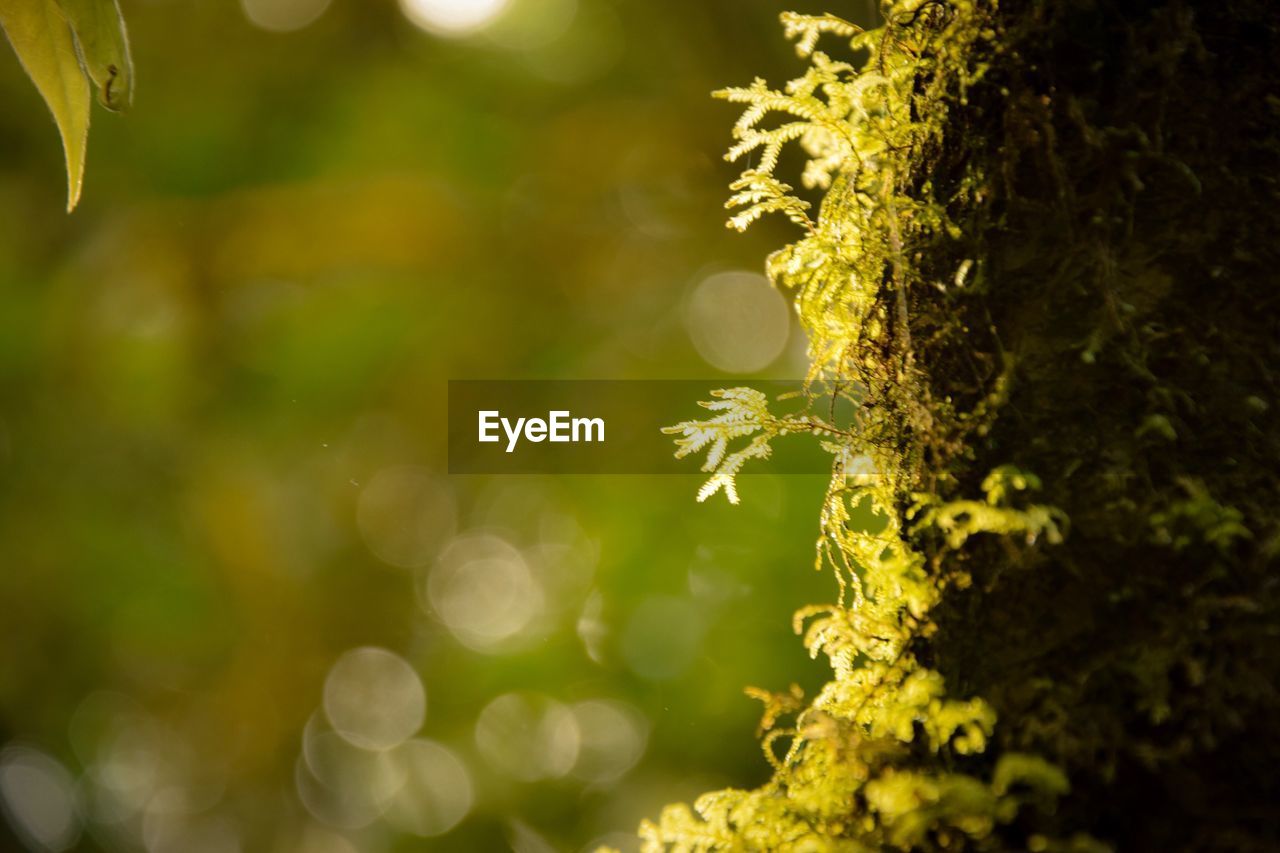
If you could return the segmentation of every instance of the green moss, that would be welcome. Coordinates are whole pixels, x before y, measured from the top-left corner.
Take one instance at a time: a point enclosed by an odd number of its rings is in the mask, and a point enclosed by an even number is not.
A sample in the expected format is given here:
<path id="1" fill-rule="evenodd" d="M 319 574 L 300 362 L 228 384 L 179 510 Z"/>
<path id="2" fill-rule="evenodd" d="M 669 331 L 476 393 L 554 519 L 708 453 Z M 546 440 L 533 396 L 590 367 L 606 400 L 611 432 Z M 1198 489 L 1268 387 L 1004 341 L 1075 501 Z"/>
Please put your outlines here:
<path id="1" fill-rule="evenodd" d="M 734 187 L 732 228 L 778 212 L 804 229 L 801 239 L 768 258 L 769 275 L 793 300 L 810 340 L 812 413 L 781 419 L 743 391 L 722 392 L 719 418 L 679 425 L 684 453 L 711 448 L 704 498 L 722 488 L 733 500 L 735 473 L 785 433 L 814 433 L 833 456 L 833 476 L 821 516 L 818 561 L 838 578 L 838 600 L 796 614 L 807 649 L 832 663 L 832 679 L 813 699 L 758 691 L 774 778 L 759 790 L 718 792 L 642 826 L 647 849 L 1067 849 L 1271 848 L 1279 831 L 1262 817 L 1276 793 L 1279 588 L 1272 575 L 1280 534 L 1280 427 L 1272 413 L 1280 342 L 1275 315 L 1280 147 L 1279 10 L 1261 2 L 1139 2 L 1125 15 L 1095 3 L 906 2 L 887 3 L 884 26 L 868 33 L 831 16 L 782 18 L 809 69 L 780 91 L 761 81 L 718 94 L 745 107 L 729 157 L 759 156 Z M 803 186 L 822 195 L 816 209 L 774 174 L 783 145 L 804 148 Z M 842 430 L 822 419 L 831 393 L 857 403 L 856 424 Z M 860 504 L 886 520 L 874 533 L 851 523 Z M 817 51 L 820 39 L 845 41 L 836 57 Z"/>

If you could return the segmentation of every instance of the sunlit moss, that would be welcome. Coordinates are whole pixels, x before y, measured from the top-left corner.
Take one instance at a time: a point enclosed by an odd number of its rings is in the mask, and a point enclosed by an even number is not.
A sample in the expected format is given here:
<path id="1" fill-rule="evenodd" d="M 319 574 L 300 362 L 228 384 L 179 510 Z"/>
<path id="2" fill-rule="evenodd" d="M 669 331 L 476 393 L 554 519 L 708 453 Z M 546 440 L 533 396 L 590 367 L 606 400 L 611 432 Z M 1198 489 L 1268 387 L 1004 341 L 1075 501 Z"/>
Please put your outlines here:
<path id="1" fill-rule="evenodd" d="M 1125 837 L 1142 850 L 1178 843 L 1264 849 L 1268 830 L 1245 828 L 1227 801 L 1265 802 L 1266 795 L 1219 762 L 1255 763 L 1245 727 L 1275 718 L 1276 656 L 1252 652 L 1274 631 L 1277 597 L 1263 570 L 1280 548 L 1256 544 L 1261 527 L 1274 530 L 1276 428 L 1264 400 L 1276 385 L 1260 353 L 1276 354 L 1275 330 L 1248 308 L 1266 275 L 1256 263 L 1275 222 L 1274 199 L 1214 161 L 1216 147 L 1255 164 L 1276 161 L 1276 109 L 1257 122 L 1205 100 L 1172 106 L 1177 95 L 1205 94 L 1207 67 L 1257 98 L 1277 76 L 1263 47 L 1280 32 L 1277 13 L 1248 0 L 1200 9 L 1206 33 L 1250 33 L 1253 66 L 1217 65 L 1188 6 L 1174 3 L 1113 20 L 1088 3 L 999 7 L 988 0 L 883 3 L 884 26 L 867 31 L 832 16 L 782 16 L 808 70 L 779 90 L 762 81 L 717 94 L 745 107 L 729 157 L 755 160 L 733 186 L 731 227 L 741 230 L 768 213 L 782 214 L 805 234 L 767 259 L 769 277 L 791 297 L 810 342 L 809 411 L 775 416 L 766 397 L 742 388 L 716 392 L 715 418 L 677 425 L 679 455 L 708 450 L 702 500 L 721 490 L 736 504 L 735 475 L 788 433 L 815 435 L 833 456 L 833 475 L 821 513 L 817 563 L 838 578 L 839 598 L 795 614 L 807 650 L 830 661 L 833 677 L 815 696 L 750 690 L 766 706 L 761 734 L 775 774 L 761 789 L 712 793 L 640 827 L 647 850 L 1110 849 L 1092 835 Z M 803 197 L 776 174 L 791 142 L 804 150 Z M 1198 780 L 1195 790 L 1166 791 L 1158 774 L 1167 768 Z M 1209 615 L 1232 589 L 1245 620 Z M 1230 212 L 1205 213 L 1208 175 Z M 1198 803 L 1196 823 L 1164 816 L 1186 800 Z M 1202 228 L 1235 254 L 1208 257 Z M 836 397 L 854 404 L 850 423 L 834 421 Z M 1249 141 L 1218 132 L 1222 123 L 1250 126 Z M 867 508 L 882 522 L 871 529 L 855 520 Z"/>
<path id="2" fill-rule="evenodd" d="M 818 557 L 841 581 L 838 603 L 804 608 L 795 622 L 811 655 L 828 657 L 833 679 L 806 705 L 794 694 L 752 693 L 765 702 L 767 755 L 780 737 L 791 741 L 771 783 L 756 791 L 708 794 L 693 807 L 673 806 L 641 830 L 647 849 L 875 849 L 886 844 L 912 847 L 937 830 L 983 839 L 998 821 L 1009 822 L 1027 797 L 1050 800 L 1068 789 L 1063 773 L 1042 760 L 1025 756 L 989 781 L 960 773 L 909 769 L 922 754 L 959 755 L 984 751 L 996 714 L 979 698 L 952 698 L 940 674 L 920 664 L 912 648 L 945 584 L 910 541 L 907 525 L 938 527 L 956 547 L 976 532 L 1057 539 L 1061 513 L 1047 506 L 1005 506 L 1008 496 L 1029 487 L 1035 478 L 1010 467 L 995 470 L 986 485 L 986 501 L 945 501 L 930 493 L 903 500 L 918 483 L 914 457 L 902 448 L 905 420 L 931 416 L 910 397 L 914 367 L 902 293 L 915 283 L 907 247 L 926 233 L 949 228 L 944 208 L 918 189 L 919 152 L 945 130 L 946 107 L 981 70 L 972 62 L 973 46 L 991 38 L 984 17 L 972 4 L 890 13 L 887 26 L 868 32 L 832 16 L 784 15 L 784 27 L 810 65 L 804 75 L 776 92 L 763 81 L 716 94 L 747 108 L 735 127 L 730 160 L 758 152 L 760 162 L 733 185 L 731 228 L 743 229 L 766 213 L 780 213 L 806 230 L 806 237 L 771 256 L 767 268 L 775 284 L 792 295 L 810 342 L 810 381 L 854 388 L 860 413 L 854 429 L 841 429 L 816 415 L 773 416 L 765 395 L 747 388 L 715 392 L 714 419 L 677 425 L 681 456 L 704 450 L 711 478 L 698 494 L 700 501 L 721 490 L 736 504 L 735 476 L 747 461 L 768 456 L 772 440 L 789 433 L 816 433 L 837 459 L 822 515 Z M 797 140 L 807 156 L 802 183 L 826 191 L 817 214 L 773 173 L 784 145 Z M 824 33 L 848 42 L 846 53 L 866 55 L 859 67 L 815 50 Z M 851 508 L 864 500 L 887 522 L 871 533 L 851 523 Z M 870 460 L 871 476 L 846 465 L 858 456 Z M 1023 784 L 1016 794 L 1007 781 L 1015 771 Z M 766 130 L 764 121 L 776 113 L 787 118 Z M 730 453 L 728 443 L 744 437 L 747 445 Z M 912 118 L 927 103 L 928 121 Z"/>

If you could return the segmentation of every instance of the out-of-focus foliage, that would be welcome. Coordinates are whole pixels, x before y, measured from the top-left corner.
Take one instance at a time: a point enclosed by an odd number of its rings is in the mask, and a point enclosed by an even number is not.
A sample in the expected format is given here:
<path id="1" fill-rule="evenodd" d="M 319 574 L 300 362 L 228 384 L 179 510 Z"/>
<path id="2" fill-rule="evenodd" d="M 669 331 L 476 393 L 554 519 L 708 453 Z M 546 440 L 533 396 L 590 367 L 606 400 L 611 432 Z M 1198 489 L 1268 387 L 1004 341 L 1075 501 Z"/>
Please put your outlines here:
<path id="1" fill-rule="evenodd" d="M 769 764 L 737 746 L 754 731 L 757 706 L 738 691 L 743 683 L 822 683 L 773 613 L 818 598 L 824 581 L 777 570 L 808 558 L 808 527 L 822 496 L 822 478 L 750 476 L 750 507 L 687 506 L 695 478 L 449 478 L 444 471 L 447 378 L 704 378 L 724 372 L 699 354 L 705 307 L 764 292 L 722 363 L 768 362 L 762 376 L 797 378 L 804 356 L 787 310 L 755 271 L 771 233 L 746 241 L 721 229 L 720 118 L 705 107 L 716 81 L 788 62 L 773 36 L 774 10 L 710 4 L 515 1 L 488 26 L 462 35 L 424 33 L 392 3 L 125 3 L 141 90 L 127 121 L 95 119 L 90 185 L 74 217 L 65 217 L 49 115 L 16 60 L 0 62 L 0 638 L 0 849 L 36 841 L 91 850 L 203 851 L 572 849 L 633 844 L 635 823 L 673 797 L 766 779 Z M 753 350 L 761 326 L 772 341 L 763 353 Z"/>

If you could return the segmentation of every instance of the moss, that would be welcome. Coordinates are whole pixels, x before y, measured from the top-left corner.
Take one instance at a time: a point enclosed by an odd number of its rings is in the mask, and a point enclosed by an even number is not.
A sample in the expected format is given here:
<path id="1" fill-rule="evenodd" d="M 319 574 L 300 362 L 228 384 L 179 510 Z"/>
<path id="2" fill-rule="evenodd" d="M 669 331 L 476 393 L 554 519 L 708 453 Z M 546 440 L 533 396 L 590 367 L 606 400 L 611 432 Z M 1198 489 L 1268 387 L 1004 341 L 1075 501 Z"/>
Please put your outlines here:
<path id="1" fill-rule="evenodd" d="M 817 559 L 840 579 L 838 601 L 796 615 L 808 649 L 831 660 L 833 679 L 813 700 L 758 692 L 766 703 L 766 742 L 790 741 L 771 782 L 759 790 L 718 792 L 641 828 L 649 849 L 1138 849 L 1272 849 L 1280 840 L 1267 811 L 1277 797 L 1280 648 L 1276 648 L 1280 427 L 1276 420 L 1278 182 L 1280 159 L 1280 9 L 1259 0 L 1127 3 L 911 0 L 886 5 L 884 27 L 868 33 L 832 17 L 783 16 L 810 70 L 779 92 L 760 82 L 721 95 L 746 107 L 731 157 L 760 152 L 760 165 L 736 184 L 734 228 L 778 212 L 805 229 L 801 239 L 768 259 L 772 280 L 793 298 L 810 339 L 812 415 L 782 425 L 760 400 L 736 412 L 727 440 L 748 438 L 751 457 L 786 432 L 816 432 L 835 459 L 821 522 Z M 803 185 L 822 194 L 817 211 L 774 174 L 781 147 L 797 141 L 808 154 Z M 848 427 L 822 420 L 826 394 L 851 398 L 859 413 Z M 728 494 L 742 458 L 721 446 L 709 469 Z M 867 501 L 886 521 L 876 532 L 856 528 L 852 508 Z M 817 51 L 819 41 L 845 40 L 858 64 Z M 680 425 L 687 443 L 709 428 L 706 423 Z"/>

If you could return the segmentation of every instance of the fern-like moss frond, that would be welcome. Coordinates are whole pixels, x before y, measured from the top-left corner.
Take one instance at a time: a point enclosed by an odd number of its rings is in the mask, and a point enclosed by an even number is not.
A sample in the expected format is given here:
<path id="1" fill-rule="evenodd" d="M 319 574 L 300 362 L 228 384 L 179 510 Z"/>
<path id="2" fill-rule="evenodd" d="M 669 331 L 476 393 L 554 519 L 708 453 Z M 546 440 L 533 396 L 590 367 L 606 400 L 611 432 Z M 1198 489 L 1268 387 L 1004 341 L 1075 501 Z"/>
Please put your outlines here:
<path id="1" fill-rule="evenodd" d="M 928 285 L 913 271 L 913 246 L 958 236 L 942 200 L 934 198 L 921 155 L 944 127 L 946 107 L 981 72 L 980 49 L 991 37 L 987 3 L 966 0 L 937 5 L 912 0 L 886 4 L 886 26 L 869 32 L 834 16 L 783 15 L 783 26 L 809 67 L 780 90 L 761 80 L 715 94 L 744 108 L 727 159 L 760 156 L 732 187 L 730 226 L 741 230 L 768 213 L 779 213 L 806 230 L 801 239 L 769 256 L 766 272 L 791 297 L 809 339 L 810 379 L 859 388 L 854 425 L 838 430 L 813 410 L 776 416 L 763 393 L 741 388 L 713 392 L 712 418 L 675 425 L 677 456 L 706 452 L 703 470 L 711 473 L 697 499 L 722 491 L 737 504 L 736 478 L 748 460 L 766 457 L 776 438 L 792 433 L 812 434 L 833 457 L 833 475 L 821 510 L 816 565 L 831 569 L 840 587 L 836 603 L 805 607 L 795 614 L 794 626 L 812 656 L 828 660 L 832 677 L 815 696 L 751 690 L 766 705 L 760 733 L 775 776 L 760 789 L 720 791 L 700 798 L 693 808 L 674 805 L 640 829 L 646 851 L 912 849 L 927 841 L 981 842 L 1031 804 L 1048 805 L 1068 790 L 1063 773 L 1035 756 L 1012 753 L 951 770 L 957 760 L 986 752 L 998 720 L 983 698 L 952 695 L 941 673 L 920 662 L 919 648 L 934 627 L 929 617 L 950 582 L 962 582 L 938 541 L 958 549 L 975 533 L 1018 538 L 1030 548 L 1060 542 L 1067 519 L 1053 507 L 1023 500 L 1040 485 L 1033 474 L 1003 465 L 986 477 L 981 500 L 946 496 L 921 481 L 918 435 L 934 434 L 933 423 L 944 415 L 961 430 L 983 430 L 1003 400 L 1009 366 L 974 408 L 958 412 L 953 401 L 920 399 L 909 322 L 912 289 Z M 775 173 L 783 147 L 796 144 L 806 153 L 802 186 L 824 191 L 817 212 Z M 835 60 L 816 48 L 823 36 L 844 39 L 851 50 L 850 61 Z M 785 755 L 778 759 L 774 744 L 789 738 Z M 779 727 L 779 718 L 793 715 L 794 726 Z M 1066 846 L 1042 838 L 1043 849 Z"/>

